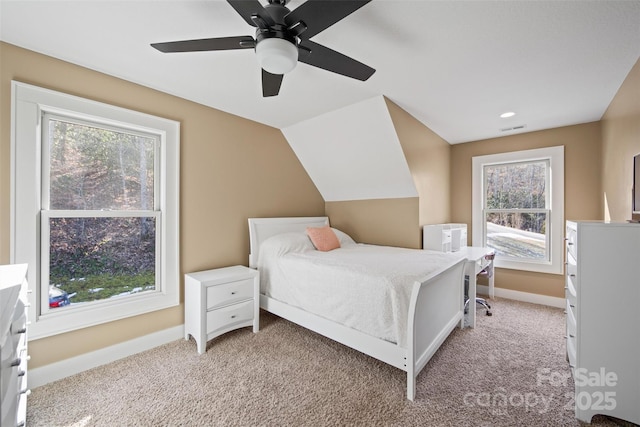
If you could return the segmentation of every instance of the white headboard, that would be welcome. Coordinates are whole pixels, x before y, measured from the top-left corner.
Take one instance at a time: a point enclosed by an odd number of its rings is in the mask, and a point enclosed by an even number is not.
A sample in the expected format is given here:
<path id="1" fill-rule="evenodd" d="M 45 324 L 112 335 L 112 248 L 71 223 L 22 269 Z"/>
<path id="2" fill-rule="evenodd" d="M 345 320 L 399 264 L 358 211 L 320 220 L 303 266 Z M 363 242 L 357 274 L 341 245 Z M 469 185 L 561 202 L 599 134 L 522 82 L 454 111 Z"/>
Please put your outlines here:
<path id="1" fill-rule="evenodd" d="M 291 217 L 269 218 L 248 218 L 249 226 L 250 249 L 249 260 L 249 267 L 256 269 L 260 245 L 263 241 L 274 235 L 288 232 L 305 231 L 307 227 L 321 227 L 329 224 L 329 219 L 326 217 Z"/>

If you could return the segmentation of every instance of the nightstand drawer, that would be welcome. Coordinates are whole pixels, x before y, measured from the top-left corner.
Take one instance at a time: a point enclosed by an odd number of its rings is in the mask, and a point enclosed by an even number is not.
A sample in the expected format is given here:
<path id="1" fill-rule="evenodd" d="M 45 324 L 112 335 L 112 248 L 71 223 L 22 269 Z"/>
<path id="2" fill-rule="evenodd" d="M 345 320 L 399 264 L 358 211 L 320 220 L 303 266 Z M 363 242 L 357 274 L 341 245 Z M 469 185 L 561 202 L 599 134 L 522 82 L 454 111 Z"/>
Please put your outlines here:
<path id="1" fill-rule="evenodd" d="M 254 278 L 246 279 L 219 285 L 209 286 L 207 288 L 207 310 L 209 310 L 247 300 L 253 298 L 254 286 Z"/>
<path id="2" fill-rule="evenodd" d="M 253 321 L 254 304 L 253 300 L 252 300 L 228 306 L 207 312 L 207 330 L 208 334 L 216 335 L 219 330 L 226 329 L 231 329 L 240 324 Z"/>

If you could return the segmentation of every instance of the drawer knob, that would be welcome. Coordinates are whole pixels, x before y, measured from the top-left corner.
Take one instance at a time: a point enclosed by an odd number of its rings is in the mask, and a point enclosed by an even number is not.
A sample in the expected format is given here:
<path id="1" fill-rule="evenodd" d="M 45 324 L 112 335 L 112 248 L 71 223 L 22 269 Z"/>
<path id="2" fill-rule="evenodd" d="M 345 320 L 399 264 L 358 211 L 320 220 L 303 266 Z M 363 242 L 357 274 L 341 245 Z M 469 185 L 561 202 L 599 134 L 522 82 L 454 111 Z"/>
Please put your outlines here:
<path id="1" fill-rule="evenodd" d="M 236 315 L 231 315 L 231 319 L 235 319 L 236 317 Z"/>
<path id="2" fill-rule="evenodd" d="M 20 358 L 16 358 L 13 362 L 11 362 L 10 366 L 13 367 L 19 366 L 21 364 L 21 360 Z"/>
<path id="3" fill-rule="evenodd" d="M 14 334 L 23 334 L 27 332 L 26 327 L 21 329 L 20 329 L 14 332 Z"/>
<path id="4" fill-rule="evenodd" d="M 236 293 L 236 291 L 232 291 L 231 294 L 231 295 L 235 295 Z"/>
<path id="5" fill-rule="evenodd" d="M 576 274 L 571 274 L 568 276 L 575 278 L 576 276 Z"/>

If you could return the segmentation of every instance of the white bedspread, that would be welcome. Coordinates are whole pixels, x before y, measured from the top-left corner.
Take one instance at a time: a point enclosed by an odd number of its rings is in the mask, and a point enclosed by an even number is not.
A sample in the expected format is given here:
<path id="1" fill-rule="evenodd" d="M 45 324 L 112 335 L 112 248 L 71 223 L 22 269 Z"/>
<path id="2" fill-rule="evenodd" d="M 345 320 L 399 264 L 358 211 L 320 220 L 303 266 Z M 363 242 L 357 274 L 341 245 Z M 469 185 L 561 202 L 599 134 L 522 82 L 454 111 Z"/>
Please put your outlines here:
<path id="1" fill-rule="evenodd" d="M 278 300 L 384 340 L 406 347 L 408 310 L 413 284 L 417 281 L 423 281 L 456 263 L 463 257 L 457 254 L 354 243 L 350 238 L 340 237 L 342 247 L 328 252 L 317 251 L 304 233 L 285 233 L 267 239 L 260 247 L 258 265 L 261 275 L 261 293 Z"/>

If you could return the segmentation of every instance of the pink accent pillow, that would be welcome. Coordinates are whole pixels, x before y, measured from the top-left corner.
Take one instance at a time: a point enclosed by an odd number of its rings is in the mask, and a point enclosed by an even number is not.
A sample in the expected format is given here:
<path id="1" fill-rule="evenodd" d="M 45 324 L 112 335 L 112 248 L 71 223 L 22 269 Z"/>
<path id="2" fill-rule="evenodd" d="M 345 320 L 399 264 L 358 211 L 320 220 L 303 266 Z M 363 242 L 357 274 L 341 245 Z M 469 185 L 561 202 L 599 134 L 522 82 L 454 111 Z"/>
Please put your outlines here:
<path id="1" fill-rule="evenodd" d="M 329 251 L 340 247 L 340 243 L 336 235 L 332 229 L 328 225 L 323 227 L 307 227 L 306 232 L 316 249 L 320 251 Z"/>

